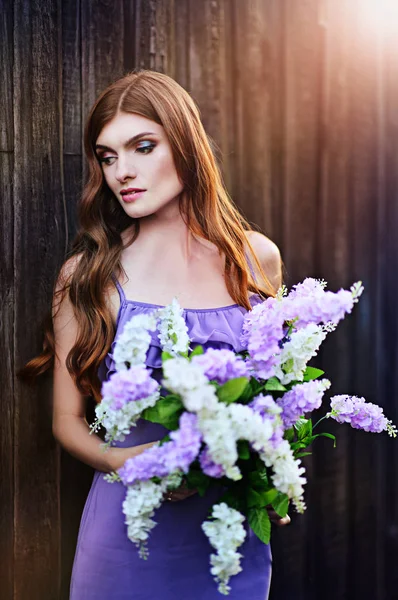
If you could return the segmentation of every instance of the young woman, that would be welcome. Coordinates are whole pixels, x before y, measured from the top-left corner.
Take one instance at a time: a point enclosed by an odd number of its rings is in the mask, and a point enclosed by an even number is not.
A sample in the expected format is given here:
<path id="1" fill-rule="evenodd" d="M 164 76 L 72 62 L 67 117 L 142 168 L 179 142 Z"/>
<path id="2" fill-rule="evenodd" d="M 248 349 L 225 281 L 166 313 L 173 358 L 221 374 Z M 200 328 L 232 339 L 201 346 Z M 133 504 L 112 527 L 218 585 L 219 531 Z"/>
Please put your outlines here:
<path id="1" fill-rule="evenodd" d="M 122 508 L 126 488 L 120 483 L 105 483 L 103 474 L 120 468 L 128 457 L 136 456 L 166 434 L 164 427 L 141 420 L 125 441 L 103 453 L 100 436 L 90 435 L 85 415 L 85 396 L 92 395 L 100 402 L 101 383 L 113 372 L 112 345 L 128 319 L 168 304 L 175 296 L 182 305 L 191 340 L 206 347 L 240 349 L 239 337 L 244 313 L 266 296 L 273 295 L 281 283 L 281 262 L 278 248 L 268 238 L 250 229 L 227 195 L 196 106 L 189 94 L 167 75 L 142 70 L 119 79 L 101 94 L 91 111 L 84 136 L 89 175 L 79 208 L 80 227 L 71 255 L 64 264 L 56 284 L 53 309 L 53 331 L 46 332 L 46 351 L 29 365 L 39 373 L 48 367 L 54 357 L 54 390 L 53 433 L 65 450 L 96 469 L 82 517 L 71 582 L 71 600 L 218 600 L 220 596 L 209 569 L 210 546 L 200 526 L 217 494 L 216 490 L 203 497 L 183 486 L 171 494 L 156 514 L 157 525 L 151 534 L 148 561 L 140 559 L 136 548 L 128 538 Z M 231 580 L 230 600 L 264 600 L 268 597 L 271 569 L 271 550 L 250 531 L 241 550 L 243 571 Z M 154 370 L 160 366 L 161 350 L 155 336 L 147 355 L 147 365 Z"/>

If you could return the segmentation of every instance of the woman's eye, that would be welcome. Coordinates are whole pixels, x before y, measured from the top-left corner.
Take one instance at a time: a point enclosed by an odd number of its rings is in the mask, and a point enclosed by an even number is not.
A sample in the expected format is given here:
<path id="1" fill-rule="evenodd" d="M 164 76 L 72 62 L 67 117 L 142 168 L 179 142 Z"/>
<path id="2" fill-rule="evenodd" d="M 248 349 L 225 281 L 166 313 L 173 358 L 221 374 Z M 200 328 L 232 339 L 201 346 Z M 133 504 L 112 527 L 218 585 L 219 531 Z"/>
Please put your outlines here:
<path id="1" fill-rule="evenodd" d="M 108 166 L 112 164 L 111 160 L 112 161 L 115 160 L 116 157 L 101 157 L 99 160 L 101 164 L 104 164 Z"/>
<path id="2" fill-rule="evenodd" d="M 139 146 L 137 147 L 137 151 L 144 154 L 148 154 L 153 150 L 156 145 L 152 142 L 144 142 Z"/>

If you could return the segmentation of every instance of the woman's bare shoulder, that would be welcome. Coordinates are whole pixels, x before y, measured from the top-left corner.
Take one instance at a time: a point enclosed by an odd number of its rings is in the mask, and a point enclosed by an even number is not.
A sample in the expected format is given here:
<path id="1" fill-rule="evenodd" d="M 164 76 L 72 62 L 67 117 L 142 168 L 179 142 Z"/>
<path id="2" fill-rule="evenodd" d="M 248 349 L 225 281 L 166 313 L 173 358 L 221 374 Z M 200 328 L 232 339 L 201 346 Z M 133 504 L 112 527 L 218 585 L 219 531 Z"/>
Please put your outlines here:
<path id="1" fill-rule="evenodd" d="M 79 253 L 74 255 L 73 255 L 66 259 L 63 264 L 59 272 L 57 284 L 63 286 L 73 275 L 84 253 Z"/>
<path id="2" fill-rule="evenodd" d="M 254 231 L 245 231 L 247 238 L 264 272 L 267 276 L 273 286 L 277 291 L 282 283 L 282 263 L 280 251 L 277 245 L 269 238 L 260 232 Z"/>

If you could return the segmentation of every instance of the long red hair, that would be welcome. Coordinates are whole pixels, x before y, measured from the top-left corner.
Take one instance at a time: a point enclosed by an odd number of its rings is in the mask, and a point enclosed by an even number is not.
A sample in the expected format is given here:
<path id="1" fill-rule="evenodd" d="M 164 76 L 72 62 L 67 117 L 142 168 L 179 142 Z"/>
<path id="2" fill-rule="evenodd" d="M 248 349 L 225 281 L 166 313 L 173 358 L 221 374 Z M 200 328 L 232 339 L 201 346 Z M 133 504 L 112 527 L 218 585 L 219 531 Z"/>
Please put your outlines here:
<path id="1" fill-rule="evenodd" d="M 249 292 L 258 293 L 266 297 L 276 294 L 263 271 L 245 234 L 250 228 L 231 200 L 226 190 L 208 138 L 201 121 L 199 110 L 191 97 L 175 80 L 163 74 L 146 69 L 127 74 L 109 86 L 98 98 L 90 112 L 85 130 L 84 144 L 88 167 L 88 176 L 78 208 L 79 229 L 54 291 L 53 314 L 65 294 L 69 294 L 78 324 L 78 337 L 66 360 L 67 367 L 81 393 L 94 396 L 98 402 L 101 397 L 97 370 L 110 348 L 115 332 L 111 314 L 104 293 L 113 283 L 112 275 L 119 277 L 122 270 L 120 259 L 123 248 L 134 242 L 139 232 L 139 220 L 133 220 L 127 216 L 105 182 L 100 164 L 95 151 L 95 143 L 103 127 L 121 112 L 138 114 L 163 126 L 171 146 L 176 169 L 184 188 L 180 203 L 181 214 L 191 232 L 213 243 L 225 257 L 225 281 L 230 295 L 238 305 L 250 309 Z M 48 318 L 45 328 L 43 350 L 41 354 L 30 361 L 19 371 L 22 378 L 30 380 L 43 373 L 53 366 L 55 347 L 52 319 Z M 247 251 L 261 276 L 261 281 L 254 280 L 247 263 Z M 124 246 L 121 237 L 122 232 L 133 225 L 132 234 Z"/>

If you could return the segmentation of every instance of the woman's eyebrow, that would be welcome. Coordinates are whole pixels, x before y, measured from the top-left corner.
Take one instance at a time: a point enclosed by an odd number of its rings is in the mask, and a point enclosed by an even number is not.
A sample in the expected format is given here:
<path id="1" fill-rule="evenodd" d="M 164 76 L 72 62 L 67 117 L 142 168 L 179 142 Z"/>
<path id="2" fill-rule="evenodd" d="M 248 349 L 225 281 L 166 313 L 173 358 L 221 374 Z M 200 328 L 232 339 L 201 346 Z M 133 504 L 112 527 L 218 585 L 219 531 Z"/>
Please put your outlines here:
<path id="1" fill-rule="evenodd" d="M 149 135 L 157 135 L 153 132 L 143 132 L 134 136 L 125 142 L 124 147 L 126 149 L 133 145 L 133 144 L 141 138 L 146 136 Z M 95 150 L 103 150 L 108 151 L 115 152 L 112 148 L 101 144 L 96 144 Z"/>

